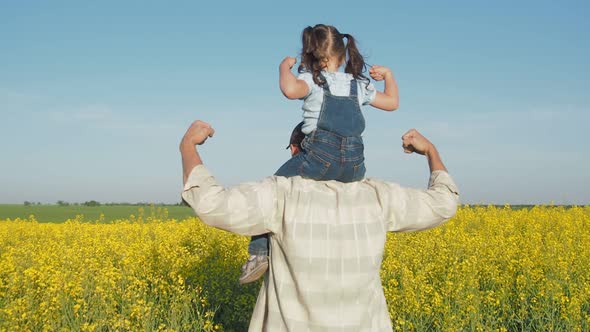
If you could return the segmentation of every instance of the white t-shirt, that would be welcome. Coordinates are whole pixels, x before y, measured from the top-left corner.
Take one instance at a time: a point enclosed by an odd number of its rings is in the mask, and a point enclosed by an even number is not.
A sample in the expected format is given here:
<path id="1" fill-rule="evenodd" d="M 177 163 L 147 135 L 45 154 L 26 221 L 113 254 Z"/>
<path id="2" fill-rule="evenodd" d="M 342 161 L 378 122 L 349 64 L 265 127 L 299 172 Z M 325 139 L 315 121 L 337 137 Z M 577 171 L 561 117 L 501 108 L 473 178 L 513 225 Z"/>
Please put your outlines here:
<path id="1" fill-rule="evenodd" d="M 298 75 L 298 79 L 305 81 L 309 88 L 309 94 L 301 99 L 304 101 L 302 108 L 303 112 L 303 123 L 302 132 L 307 135 L 316 129 L 319 116 L 323 100 L 323 88 L 314 82 L 312 73 L 305 72 Z M 331 93 L 337 96 L 348 96 L 350 92 L 350 83 L 353 79 L 352 74 L 341 72 L 332 72 L 322 71 L 322 75 L 325 77 Z M 373 84 L 367 81 L 357 80 L 357 93 L 360 106 L 368 105 L 373 101 L 376 95 L 376 90 Z"/>

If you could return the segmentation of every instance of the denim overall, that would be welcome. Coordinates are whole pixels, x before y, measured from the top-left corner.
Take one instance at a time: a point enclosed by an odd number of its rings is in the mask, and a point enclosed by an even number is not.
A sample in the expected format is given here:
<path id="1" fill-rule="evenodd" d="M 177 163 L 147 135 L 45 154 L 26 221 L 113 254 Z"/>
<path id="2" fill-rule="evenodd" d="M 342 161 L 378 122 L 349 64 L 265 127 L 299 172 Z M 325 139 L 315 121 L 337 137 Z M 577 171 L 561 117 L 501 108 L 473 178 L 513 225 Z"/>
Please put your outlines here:
<path id="1" fill-rule="evenodd" d="M 350 83 L 350 96 L 336 96 L 331 93 L 327 84 L 323 86 L 324 97 L 318 120 L 317 127 L 314 131 L 307 135 L 302 142 L 302 151 L 294 156 L 279 168 L 275 175 L 288 177 L 297 176 L 317 180 L 336 180 L 342 182 L 353 182 L 363 179 L 366 171 L 364 163 L 364 147 L 361 135 L 365 128 L 365 121 L 359 105 L 357 93 L 357 81 L 353 79 Z M 268 255 L 268 233 L 252 237 L 248 250 L 250 255 Z"/>

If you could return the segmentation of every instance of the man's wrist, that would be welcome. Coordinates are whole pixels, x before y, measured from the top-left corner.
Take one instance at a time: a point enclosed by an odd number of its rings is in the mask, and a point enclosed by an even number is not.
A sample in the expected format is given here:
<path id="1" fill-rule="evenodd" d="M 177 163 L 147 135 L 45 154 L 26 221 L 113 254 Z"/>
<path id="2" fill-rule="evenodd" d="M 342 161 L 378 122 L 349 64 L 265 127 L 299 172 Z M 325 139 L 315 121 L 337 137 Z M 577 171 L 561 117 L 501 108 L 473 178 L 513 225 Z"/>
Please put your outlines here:
<path id="1" fill-rule="evenodd" d="M 194 149 L 196 145 L 196 144 L 190 141 L 187 137 L 183 137 L 181 140 L 179 148 L 181 149 L 179 150 Z"/>
<path id="2" fill-rule="evenodd" d="M 435 171 L 447 171 L 445 167 L 435 146 L 431 143 L 429 147 L 425 151 L 425 155 L 427 158 L 430 170 L 431 173 Z"/>
<path id="3" fill-rule="evenodd" d="M 428 158 L 434 157 L 432 156 L 437 153 L 436 147 L 431 143 L 424 151 L 424 155 Z"/>

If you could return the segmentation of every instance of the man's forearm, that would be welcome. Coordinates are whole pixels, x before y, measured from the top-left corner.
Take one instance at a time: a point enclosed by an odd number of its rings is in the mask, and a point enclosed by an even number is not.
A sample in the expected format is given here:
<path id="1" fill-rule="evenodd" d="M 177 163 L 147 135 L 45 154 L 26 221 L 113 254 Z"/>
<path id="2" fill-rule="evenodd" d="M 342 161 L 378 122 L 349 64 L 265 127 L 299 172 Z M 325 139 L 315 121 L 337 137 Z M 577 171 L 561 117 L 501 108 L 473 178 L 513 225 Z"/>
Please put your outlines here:
<path id="1" fill-rule="evenodd" d="M 183 172 L 183 184 L 186 184 L 188 177 L 195 166 L 203 164 L 198 152 L 194 144 L 190 144 L 190 143 L 183 140 L 180 145 L 180 150 L 182 158 Z"/>
<path id="2" fill-rule="evenodd" d="M 426 156 L 429 164 L 430 172 L 431 173 L 435 171 L 447 171 L 435 146 L 427 139 L 415 129 L 409 129 L 402 137 L 402 145 L 404 152 L 408 153 L 412 153 L 414 152 Z"/>
<path id="3" fill-rule="evenodd" d="M 429 150 L 424 153 L 427 158 L 430 170 L 431 173 L 435 171 L 440 171 L 438 170 L 445 171 L 446 173 L 447 170 L 443 163 L 437 150 L 435 146 L 431 144 L 431 148 L 427 149 Z"/>

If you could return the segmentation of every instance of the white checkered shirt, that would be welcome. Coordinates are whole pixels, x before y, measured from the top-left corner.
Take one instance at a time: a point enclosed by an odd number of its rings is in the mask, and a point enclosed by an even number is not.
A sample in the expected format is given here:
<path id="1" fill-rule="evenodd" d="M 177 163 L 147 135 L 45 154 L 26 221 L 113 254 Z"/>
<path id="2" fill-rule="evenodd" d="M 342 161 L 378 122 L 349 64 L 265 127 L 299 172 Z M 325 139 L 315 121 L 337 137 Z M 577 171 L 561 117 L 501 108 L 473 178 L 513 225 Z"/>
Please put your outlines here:
<path id="1" fill-rule="evenodd" d="M 445 171 L 436 171 L 431 174 L 428 189 L 423 190 L 404 188 L 397 184 L 371 179 L 348 183 L 333 181 L 317 181 L 296 177 L 269 177 L 259 182 L 245 183 L 229 189 L 223 188 L 202 164 L 192 169 L 181 197 L 194 209 L 199 218 L 208 225 L 242 235 L 254 235 L 269 233 L 270 259 L 269 270 L 265 276 L 250 323 L 249 331 L 344 331 L 349 332 L 372 331 L 392 331 L 391 323 L 379 275 L 387 232 L 424 230 L 439 225 L 454 215 L 459 201 L 458 190 L 451 177 Z"/>

